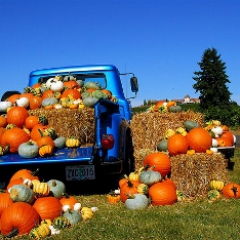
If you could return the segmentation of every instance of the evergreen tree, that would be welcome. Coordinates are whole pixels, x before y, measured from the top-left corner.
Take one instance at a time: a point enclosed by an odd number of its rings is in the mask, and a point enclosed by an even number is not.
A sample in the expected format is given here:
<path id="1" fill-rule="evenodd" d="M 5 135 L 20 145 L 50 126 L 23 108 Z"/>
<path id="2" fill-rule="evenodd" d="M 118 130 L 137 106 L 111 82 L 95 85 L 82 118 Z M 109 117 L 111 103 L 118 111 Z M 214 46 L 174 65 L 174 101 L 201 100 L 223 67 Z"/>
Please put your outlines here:
<path id="1" fill-rule="evenodd" d="M 201 70 L 199 71 L 195 71 L 194 73 L 196 76 L 192 78 L 197 82 L 192 86 L 196 91 L 201 93 L 199 97 L 200 101 L 200 109 L 206 109 L 214 107 L 219 107 L 221 108 L 230 104 L 230 97 L 232 93 L 230 93 L 226 84 L 230 82 L 225 72 L 226 68 L 225 63 L 220 59 L 221 55 L 218 55 L 217 50 L 214 48 L 211 49 L 209 48 L 204 51 L 202 59 L 198 64 Z"/>

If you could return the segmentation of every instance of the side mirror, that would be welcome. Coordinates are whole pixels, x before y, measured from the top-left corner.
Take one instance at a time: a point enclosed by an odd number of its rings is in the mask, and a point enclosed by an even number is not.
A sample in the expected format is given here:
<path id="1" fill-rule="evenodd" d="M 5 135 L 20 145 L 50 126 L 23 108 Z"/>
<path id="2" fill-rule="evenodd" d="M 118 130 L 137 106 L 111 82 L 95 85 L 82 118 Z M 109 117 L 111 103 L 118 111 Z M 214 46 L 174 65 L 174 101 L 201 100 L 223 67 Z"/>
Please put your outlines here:
<path id="1" fill-rule="evenodd" d="M 138 79 L 136 77 L 132 77 L 131 79 L 130 77 L 131 90 L 132 92 L 137 93 L 139 89 L 138 83 Z"/>

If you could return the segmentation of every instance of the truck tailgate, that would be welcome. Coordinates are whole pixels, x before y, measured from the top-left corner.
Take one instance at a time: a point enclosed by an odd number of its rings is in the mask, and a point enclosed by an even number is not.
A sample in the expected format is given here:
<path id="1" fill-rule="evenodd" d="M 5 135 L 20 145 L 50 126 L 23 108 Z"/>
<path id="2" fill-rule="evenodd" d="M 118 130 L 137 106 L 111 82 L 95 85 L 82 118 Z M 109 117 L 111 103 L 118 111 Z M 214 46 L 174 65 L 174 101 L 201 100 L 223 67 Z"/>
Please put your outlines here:
<path id="1" fill-rule="evenodd" d="M 92 153 L 93 149 L 90 145 L 89 147 L 79 148 L 74 149 L 66 148 L 56 151 L 52 156 L 45 158 L 40 157 L 32 158 L 24 158 L 24 159 L 19 156 L 19 154 L 10 154 L 4 155 L 0 157 L 0 166 L 3 165 L 25 164 L 43 164 L 56 162 L 60 163 L 61 162 L 76 162 L 91 161 L 92 159 Z"/>

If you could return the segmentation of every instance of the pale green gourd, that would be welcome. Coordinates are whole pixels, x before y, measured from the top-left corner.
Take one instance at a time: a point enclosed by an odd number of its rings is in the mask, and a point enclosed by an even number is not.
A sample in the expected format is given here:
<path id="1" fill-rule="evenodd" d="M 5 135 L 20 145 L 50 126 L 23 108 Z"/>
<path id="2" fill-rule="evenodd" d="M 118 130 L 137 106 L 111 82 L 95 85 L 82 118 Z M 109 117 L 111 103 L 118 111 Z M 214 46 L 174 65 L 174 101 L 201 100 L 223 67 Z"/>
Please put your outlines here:
<path id="1" fill-rule="evenodd" d="M 134 195 L 130 196 L 129 197 L 125 202 L 125 207 L 130 210 L 142 210 L 147 208 L 149 204 L 150 201 L 149 200 L 147 196 L 142 194 L 132 194 Z"/>

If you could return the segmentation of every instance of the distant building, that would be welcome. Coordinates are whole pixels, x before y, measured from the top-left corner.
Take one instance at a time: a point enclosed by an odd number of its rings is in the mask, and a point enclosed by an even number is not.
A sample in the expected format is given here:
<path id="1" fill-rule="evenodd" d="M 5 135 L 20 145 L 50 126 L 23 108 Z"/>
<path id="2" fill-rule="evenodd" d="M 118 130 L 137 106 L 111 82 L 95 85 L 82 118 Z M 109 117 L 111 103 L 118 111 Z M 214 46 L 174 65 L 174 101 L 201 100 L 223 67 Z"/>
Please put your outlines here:
<path id="1" fill-rule="evenodd" d="M 171 101 L 174 101 L 181 104 L 196 103 L 200 103 L 200 99 L 198 98 L 192 98 L 188 95 L 187 95 L 182 99 L 171 99 Z M 163 100 L 155 100 L 152 102 L 165 101 L 166 101 L 166 99 L 161 99 Z"/>

